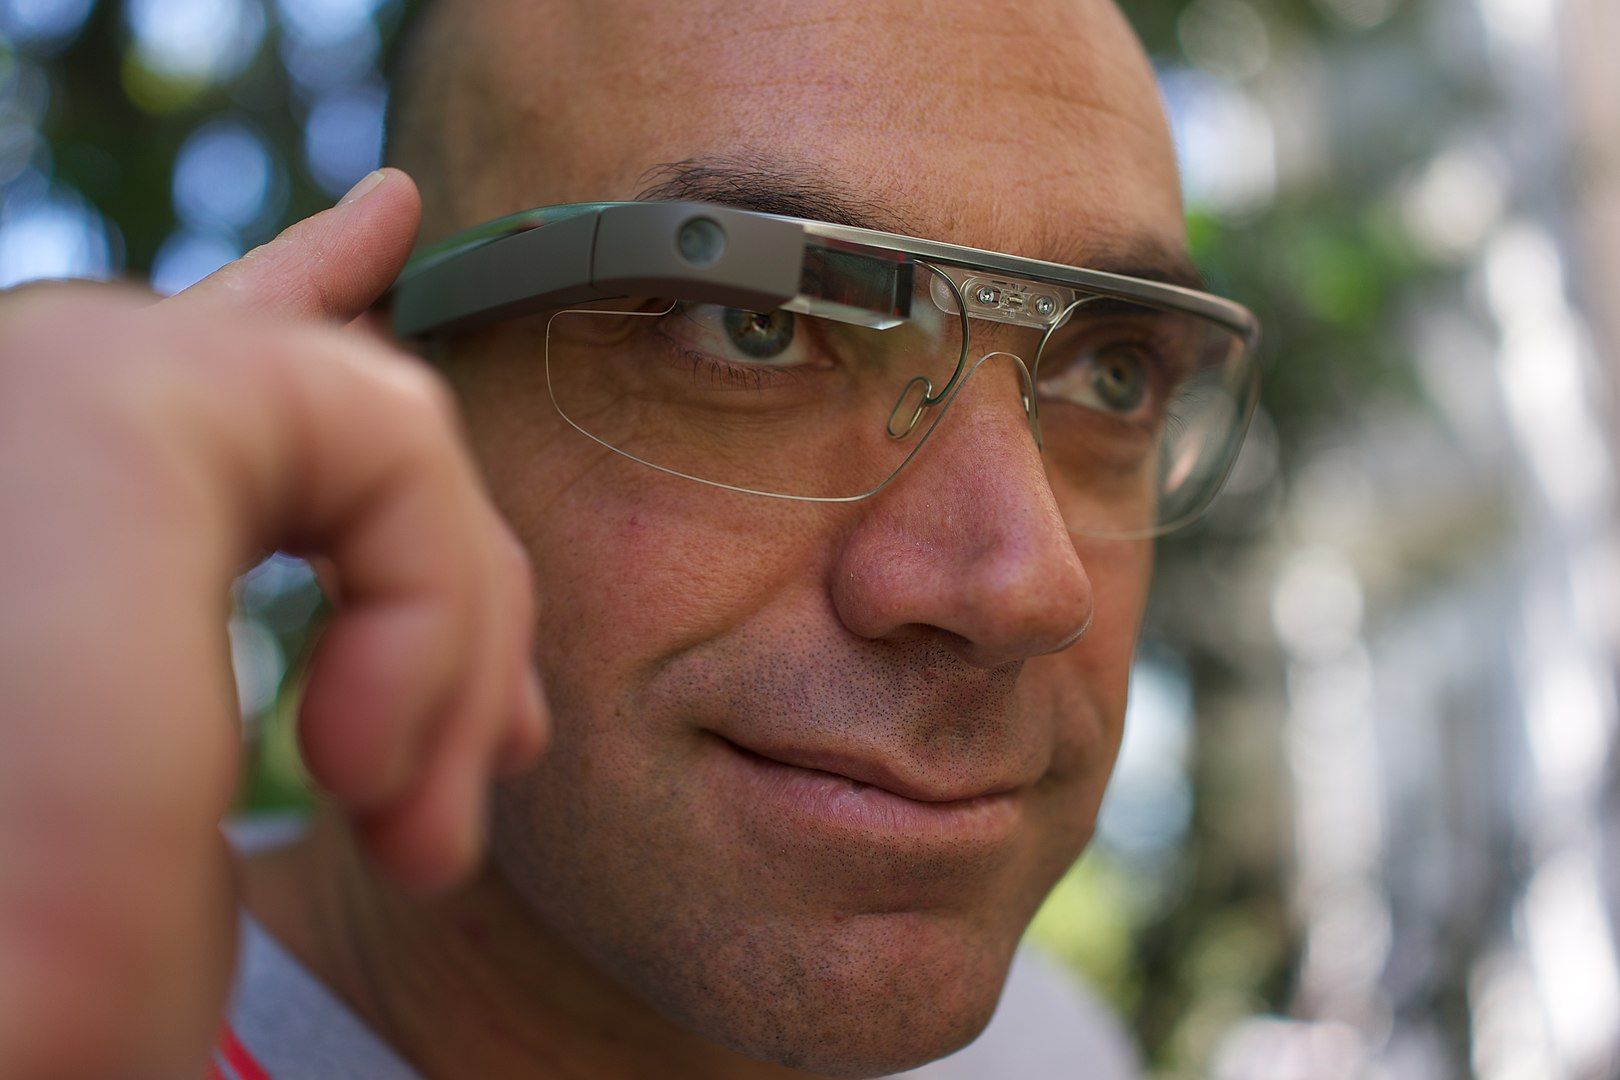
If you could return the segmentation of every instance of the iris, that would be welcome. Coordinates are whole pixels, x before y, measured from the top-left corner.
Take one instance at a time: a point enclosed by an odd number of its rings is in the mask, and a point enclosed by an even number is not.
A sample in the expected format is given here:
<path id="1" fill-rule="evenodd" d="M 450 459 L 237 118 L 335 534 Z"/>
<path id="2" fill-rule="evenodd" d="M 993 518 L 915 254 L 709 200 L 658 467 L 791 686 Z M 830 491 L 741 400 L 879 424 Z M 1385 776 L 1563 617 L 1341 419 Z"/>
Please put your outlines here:
<path id="1" fill-rule="evenodd" d="M 727 308 L 723 316 L 723 323 L 729 340 L 742 353 L 755 359 L 768 360 L 778 357 L 791 346 L 795 333 L 795 321 L 792 313 L 779 310 L 766 313 Z"/>

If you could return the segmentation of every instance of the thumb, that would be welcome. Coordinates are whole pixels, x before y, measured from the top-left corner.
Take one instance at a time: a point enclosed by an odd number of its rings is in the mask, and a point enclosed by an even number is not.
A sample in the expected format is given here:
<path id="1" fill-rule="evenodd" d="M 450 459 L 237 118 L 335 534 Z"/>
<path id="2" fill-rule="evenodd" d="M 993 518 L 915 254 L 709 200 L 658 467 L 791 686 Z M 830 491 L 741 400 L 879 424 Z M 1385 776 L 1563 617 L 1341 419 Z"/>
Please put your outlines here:
<path id="1" fill-rule="evenodd" d="M 411 178 L 397 169 L 384 169 L 367 176 L 334 207 L 291 226 L 274 240 L 252 251 L 168 301 L 172 304 L 215 304 L 272 315 L 311 318 L 347 322 L 365 311 L 394 281 L 407 260 L 420 223 L 421 199 Z"/>

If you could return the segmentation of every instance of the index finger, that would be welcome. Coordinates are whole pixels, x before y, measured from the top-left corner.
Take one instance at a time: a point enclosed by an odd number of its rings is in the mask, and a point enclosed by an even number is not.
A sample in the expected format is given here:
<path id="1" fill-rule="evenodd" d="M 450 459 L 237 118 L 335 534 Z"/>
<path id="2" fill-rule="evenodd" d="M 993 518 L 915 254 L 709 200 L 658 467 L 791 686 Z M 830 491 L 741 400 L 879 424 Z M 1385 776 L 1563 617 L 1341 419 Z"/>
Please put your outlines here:
<path id="1" fill-rule="evenodd" d="M 334 207 L 295 224 L 273 239 L 166 302 L 172 304 L 213 304 L 270 315 L 347 322 L 366 311 L 394 282 L 409 256 L 421 219 L 421 202 L 415 183 L 403 172 L 391 168 L 377 171 L 363 180 Z"/>

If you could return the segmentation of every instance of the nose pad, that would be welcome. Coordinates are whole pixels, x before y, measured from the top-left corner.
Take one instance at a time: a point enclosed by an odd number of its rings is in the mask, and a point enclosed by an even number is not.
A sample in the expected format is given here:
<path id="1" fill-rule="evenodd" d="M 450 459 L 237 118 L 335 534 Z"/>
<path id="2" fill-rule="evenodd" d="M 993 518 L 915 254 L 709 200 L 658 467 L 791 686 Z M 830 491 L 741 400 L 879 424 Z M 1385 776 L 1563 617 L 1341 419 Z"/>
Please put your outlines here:
<path id="1" fill-rule="evenodd" d="M 905 438 L 914 430 L 933 395 L 933 384 L 926 376 L 918 375 L 909 380 L 903 389 L 892 410 L 886 426 L 887 433 L 896 440 Z M 908 401 L 915 399 L 908 414 Z"/>
<path id="2" fill-rule="evenodd" d="M 913 432 L 928 407 L 938 405 L 941 410 L 941 420 L 963 388 L 986 362 L 996 357 L 1006 357 L 1014 363 L 1020 376 L 1020 400 L 1038 451 L 1044 448 L 1033 376 L 1025 361 L 1016 354 L 1006 351 L 993 351 L 980 357 L 948 388 L 949 392 L 942 399 L 934 397 L 932 381 L 922 375 L 914 376 L 903 388 L 891 412 L 885 429 L 892 439 L 903 439 Z"/>

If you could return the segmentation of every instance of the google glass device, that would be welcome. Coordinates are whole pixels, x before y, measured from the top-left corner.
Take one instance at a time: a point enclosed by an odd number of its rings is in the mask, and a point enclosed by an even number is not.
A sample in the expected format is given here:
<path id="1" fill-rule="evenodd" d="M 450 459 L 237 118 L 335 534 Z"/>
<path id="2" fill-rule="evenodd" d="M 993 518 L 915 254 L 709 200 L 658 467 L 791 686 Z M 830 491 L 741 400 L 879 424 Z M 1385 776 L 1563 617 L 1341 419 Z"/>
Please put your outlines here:
<path id="1" fill-rule="evenodd" d="M 557 414 L 581 435 L 630 460 L 688 480 L 759 496 L 818 502 L 855 502 L 881 492 L 923 448 L 967 392 L 1004 395 L 1021 413 L 1041 454 L 1055 502 L 1071 532 L 1130 539 L 1161 535 L 1196 519 L 1218 492 L 1237 455 L 1258 397 L 1257 320 L 1239 304 L 1179 285 L 848 226 L 693 202 L 644 201 L 563 205 L 533 210 L 478 227 L 421 253 L 407 267 L 392 293 L 393 326 L 404 338 L 441 338 L 507 319 L 536 317 L 547 394 Z"/>

